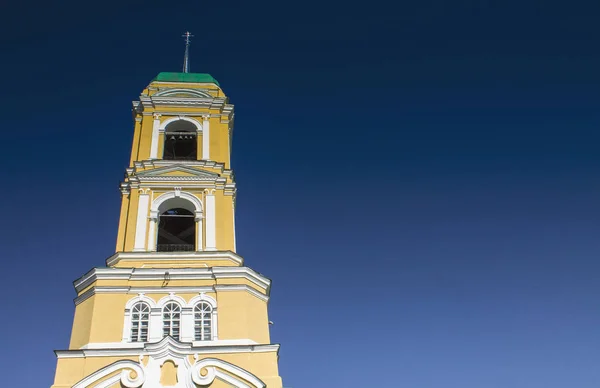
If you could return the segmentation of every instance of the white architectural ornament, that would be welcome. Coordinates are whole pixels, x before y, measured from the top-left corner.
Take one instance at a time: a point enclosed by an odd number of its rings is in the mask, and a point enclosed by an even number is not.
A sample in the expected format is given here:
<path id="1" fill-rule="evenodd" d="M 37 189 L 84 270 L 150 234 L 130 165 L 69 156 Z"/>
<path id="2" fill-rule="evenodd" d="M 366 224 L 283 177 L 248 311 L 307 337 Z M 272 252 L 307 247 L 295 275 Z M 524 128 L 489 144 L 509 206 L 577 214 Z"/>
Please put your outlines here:
<path id="1" fill-rule="evenodd" d="M 160 120 L 161 114 L 155 113 L 154 112 L 153 119 L 154 117 L 153 124 L 153 129 L 151 143 L 150 154 L 150 158 L 153 159 L 157 159 L 158 157 L 158 150 L 159 134 Z"/>
<path id="2" fill-rule="evenodd" d="M 149 198 L 148 190 L 140 190 L 139 198 L 138 203 L 138 211 L 136 223 L 136 230 L 134 243 L 134 247 L 133 251 L 145 251 L 147 223 L 148 214 Z"/>
<path id="3" fill-rule="evenodd" d="M 159 215 L 170 208 L 177 207 L 185 209 L 191 212 L 195 215 L 197 239 L 197 243 L 196 250 L 199 251 L 203 250 L 203 206 L 201 200 L 189 192 L 181 191 L 182 187 L 174 187 L 174 190 L 163 194 L 154 199 L 150 208 L 150 224 L 148 236 L 148 251 L 156 251 L 157 226 Z M 137 239 L 137 231 L 136 236 Z"/>
<path id="4" fill-rule="evenodd" d="M 210 136 L 209 117 L 210 116 L 207 115 L 203 116 L 203 131 L 202 135 L 203 135 L 202 139 L 203 143 L 202 148 L 202 159 L 206 160 L 210 160 Z"/>
<path id="5" fill-rule="evenodd" d="M 127 388 L 136 388 L 141 387 L 145 380 L 145 375 L 143 365 L 127 360 L 121 360 L 107 366 L 83 379 L 74 385 L 73 388 L 87 388 L 92 386 L 95 388 L 105 388 L 110 387 L 114 384 L 120 382 L 121 385 Z M 107 379 L 98 384 L 92 385 L 94 383 L 121 369 L 121 373 Z M 137 375 L 132 378 L 132 371 Z"/>
<path id="6" fill-rule="evenodd" d="M 206 208 L 205 212 L 206 216 L 206 240 L 205 242 L 207 251 L 212 251 L 216 250 L 216 208 L 215 201 L 214 188 L 209 190 L 205 190 L 206 198 Z"/>
<path id="7" fill-rule="evenodd" d="M 183 116 L 172 117 L 166 120 L 164 120 L 161 124 L 160 120 L 161 114 L 155 113 L 154 114 L 153 128 L 150 155 L 150 159 L 158 159 L 158 150 L 159 134 L 165 131 L 167 125 L 173 122 L 178 121 L 187 121 L 193 124 L 197 128 L 197 132 L 202 132 L 203 130 L 202 124 L 197 120 L 191 117 Z"/>
<path id="8" fill-rule="evenodd" d="M 162 298 L 157 302 L 145 295 L 141 294 L 129 300 L 126 304 L 125 309 L 123 330 L 122 337 L 122 343 L 132 343 L 131 332 L 132 323 L 131 310 L 135 304 L 142 302 L 148 304 L 150 309 L 148 340 L 150 342 L 160 341 L 163 337 L 162 328 L 162 310 L 168 303 L 173 302 L 177 303 L 182 309 L 181 322 L 181 342 L 190 343 L 194 341 L 194 315 L 193 310 L 196 305 L 201 302 L 206 302 L 212 307 L 211 324 L 212 329 L 210 341 L 214 341 L 218 340 L 218 336 L 217 303 L 215 299 L 203 293 L 191 299 L 188 303 L 181 297 L 170 291 L 169 295 Z"/>
<path id="9" fill-rule="evenodd" d="M 161 381 L 161 368 L 167 360 L 171 362 L 177 367 L 177 383 L 171 388 L 197 388 L 198 385 L 207 386 L 217 379 L 227 383 L 236 388 L 265 388 L 266 386 L 260 379 L 251 373 L 239 367 L 222 360 L 214 358 L 200 359 L 190 345 L 183 344 L 170 337 L 166 337 L 159 342 L 145 345 L 143 351 L 144 355 L 139 357 L 139 362 L 124 360 L 118 361 L 99 370 L 75 384 L 72 388 L 108 388 L 118 383 L 127 388 L 162 388 Z M 103 381 L 101 380 L 119 371 L 122 372 Z M 147 357 L 147 361 L 144 366 L 143 359 Z"/>

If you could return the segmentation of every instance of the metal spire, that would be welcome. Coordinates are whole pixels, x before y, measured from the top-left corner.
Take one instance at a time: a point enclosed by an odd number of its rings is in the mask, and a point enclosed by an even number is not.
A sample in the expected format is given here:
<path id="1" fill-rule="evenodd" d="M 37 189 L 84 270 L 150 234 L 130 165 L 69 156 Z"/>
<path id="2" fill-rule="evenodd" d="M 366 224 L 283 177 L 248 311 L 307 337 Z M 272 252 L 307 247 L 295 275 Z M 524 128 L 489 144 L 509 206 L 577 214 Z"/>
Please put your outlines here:
<path id="1" fill-rule="evenodd" d="M 185 45 L 185 51 L 183 67 L 183 73 L 189 73 L 189 54 L 190 38 L 194 36 L 188 31 L 183 35 L 181 36 L 185 38 L 186 47 Z"/>

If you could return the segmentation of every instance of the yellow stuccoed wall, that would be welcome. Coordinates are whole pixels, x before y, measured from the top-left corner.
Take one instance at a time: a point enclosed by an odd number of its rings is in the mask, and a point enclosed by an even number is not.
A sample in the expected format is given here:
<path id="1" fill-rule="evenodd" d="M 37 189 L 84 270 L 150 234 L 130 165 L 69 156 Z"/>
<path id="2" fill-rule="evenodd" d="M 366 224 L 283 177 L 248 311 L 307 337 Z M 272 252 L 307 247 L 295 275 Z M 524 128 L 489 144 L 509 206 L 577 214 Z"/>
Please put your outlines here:
<path id="1" fill-rule="evenodd" d="M 75 350 L 91 343 L 112 343 L 121 341 L 123 332 L 125 306 L 130 299 L 134 299 L 137 295 L 127 294 L 102 294 L 94 295 L 76 306 L 75 319 L 71 338 L 70 349 Z M 217 300 L 219 340 L 249 339 L 260 344 L 270 344 L 268 325 L 267 302 L 259 299 L 245 291 L 222 291 L 215 293 L 205 293 Z M 177 293 L 187 302 L 199 294 L 196 293 Z M 156 302 L 169 294 L 152 294 L 145 295 Z M 193 283 L 187 280 L 187 283 L 180 283 L 172 286 L 188 286 Z M 116 286 L 114 281 L 102 286 Z M 193 285 L 198 286 L 197 281 Z"/>

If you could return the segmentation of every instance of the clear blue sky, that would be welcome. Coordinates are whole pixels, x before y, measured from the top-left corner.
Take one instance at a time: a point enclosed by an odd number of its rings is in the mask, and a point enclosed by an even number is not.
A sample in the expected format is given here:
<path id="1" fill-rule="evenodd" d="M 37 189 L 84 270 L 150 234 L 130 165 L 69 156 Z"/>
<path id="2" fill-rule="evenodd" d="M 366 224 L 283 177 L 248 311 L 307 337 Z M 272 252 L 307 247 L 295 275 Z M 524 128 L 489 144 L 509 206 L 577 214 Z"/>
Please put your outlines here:
<path id="1" fill-rule="evenodd" d="M 271 2 L 129 1 L 67 2 L 12 2 L 2 5 L 1 105 L 3 142 L 1 182 L 3 280 L 0 287 L 6 305 L 3 316 L 3 386 L 48 387 L 53 383 L 55 360 L 52 350 L 67 348 L 74 310 L 72 281 L 113 254 L 120 200 L 118 185 L 127 165 L 132 135 L 131 102 L 159 71 L 179 71 L 184 48 L 180 36 L 186 29 L 195 34 L 191 54 L 191 70 L 216 76 L 236 107 L 233 165 L 238 183 L 238 249 L 249 265 L 273 280 L 270 314 L 273 342 L 281 343 L 280 370 L 286 387 L 529 388 L 600 387 L 600 238 L 600 133 L 600 29 L 597 19 L 600 7 L 592 1 L 467 1 Z"/>

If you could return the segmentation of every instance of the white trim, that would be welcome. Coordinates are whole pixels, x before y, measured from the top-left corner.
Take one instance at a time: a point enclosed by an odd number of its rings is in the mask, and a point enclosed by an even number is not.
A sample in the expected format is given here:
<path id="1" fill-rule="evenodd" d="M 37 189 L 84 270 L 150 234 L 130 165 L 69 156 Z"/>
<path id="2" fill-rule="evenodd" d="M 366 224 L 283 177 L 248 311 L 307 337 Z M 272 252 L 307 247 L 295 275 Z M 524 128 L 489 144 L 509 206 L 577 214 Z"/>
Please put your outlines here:
<path id="1" fill-rule="evenodd" d="M 209 116 L 203 116 L 203 124 L 202 143 L 202 159 L 206 160 L 210 160 L 210 135 Z"/>
<path id="2" fill-rule="evenodd" d="M 124 280 L 133 281 L 164 280 L 167 271 L 171 280 L 200 280 L 240 278 L 248 280 L 265 291 L 269 291 L 270 287 L 271 281 L 267 278 L 247 267 L 208 267 L 204 268 L 94 268 L 83 276 L 74 282 L 75 290 L 79 292 L 98 280 Z M 165 287 L 159 287 L 161 290 Z"/>
<path id="3" fill-rule="evenodd" d="M 135 236 L 134 245 L 134 251 L 145 251 L 146 235 L 146 230 L 148 214 L 149 194 L 140 192 L 139 196 L 138 207 Z"/>
<path id="4" fill-rule="evenodd" d="M 125 309 L 130 310 L 134 307 L 133 306 L 139 302 L 143 302 L 148 304 L 151 309 L 157 308 L 157 305 L 155 301 L 151 298 L 142 293 L 140 293 L 135 297 L 127 301 L 126 306 L 125 304 Z"/>
<path id="5" fill-rule="evenodd" d="M 186 353 L 190 354 L 224 354 L 247 353 L 255 353 L 278 352 L 279 348 L 279 344 L 255 345 L 235 345 L 198 347 L 188 344 Z M 146 353 L 145 349 L 118 348 L 114 349 L 89 349 L 67 350 L 56 350 L 55 353 L 58 359 L 70 358 L 93 357 L 133 357 L 142 355 Z M 166 337 L 162 340 L 171 339 L 171 337 Z M 144 344 L 147 346 L 153 344 Z"/>
<path id="6" fill-rule="evenodd" d="M 178 262 L 185 261 L 192 261 L 196 262 L 204 260 L 216 261 L 220 261 L 237 266 L 243 265 L 243 258 L 235 253 L 230 251 L 216 251 L 208 252 L 204 251 L 202 252 L 121 252 L 117 252 L 106 260 L 106 265 L 111 267 L 122 261 L 144 261 L 150 263 L 154 261 L 174 261 Z"/>
<path id="7" fill-rule="evenodd" d="M 165 296 L 158 301 L 157 304 L 157 308 L 163 309 L 168 303 L 173 302 L 177 303 L 181 308 L 187 307 L 188 305 L 183 298 L 173 293 L 168 294 L 170 295 Z"/>
<path id="8" fill-rule="evenodd" d="M 186 121 L 192 123 L 196 128 L 199 132 L 203 131 L 203 127 L 201 123 L 197 120 L 192 117 L 180 115 L 178 116 L 172 117 L 161 122 L 159 127 L 159 131 L 166 131 L 166 126 L 174 122 L 179 121 Z"/>
<path id="9" fill-rule="evenodd" d="M 220 291 L 228 292 L 233 291 L 245 291 L 263 301 L 269 301 L 269 296 L 262 294 L 258 292 L 254 289 L 247 285 L 215 285 L 214 287 L 217 292 Z"/>
<path id="10" fill-rule="evenodd" d="M 114 349 L 144 349 L 145 343 L 141 342 L 107 342 L 105 343 L 89 343 L 79 348 L 79 350 L 91 350 Z M 245 345 L 243 346 L 261 345 L 255 341 L 250 339 L 219 339 L 221 340 L 209 341 L 191 341 L 192 347 L 205 347 L 228 346 Z"/>
<path id="11" fill-rule="evenodd" d="M 170 191 L 160 195 L 152 201 L 151 211 L 155 211 L 160 213 L 161 209 L 161 205 L 165 202 L 171 199 L 177 198 L 181 198 L 186 200 L 190 202 L 194 205 L 194 210 L 190 210 L 193 212 L 202 212 L 203 208 L 201 200 L 197 197 L 189 192 L 183 191 L 175 192 L 177 191 Z M 167 208 L 163 210 L 168 210 Z"/>
<path id="12" fill-rule="evenodd" d="M 197 303 L 202 302 L 206 302 L 211 306 L 213 310 L 217 310 L 217 303 L 215 299 L 210 296 L 205 294 L 206 293 L 200 293 L 200 294 L 192 298 L 188 301 L 187 306 L 193 308 Z"/>

